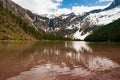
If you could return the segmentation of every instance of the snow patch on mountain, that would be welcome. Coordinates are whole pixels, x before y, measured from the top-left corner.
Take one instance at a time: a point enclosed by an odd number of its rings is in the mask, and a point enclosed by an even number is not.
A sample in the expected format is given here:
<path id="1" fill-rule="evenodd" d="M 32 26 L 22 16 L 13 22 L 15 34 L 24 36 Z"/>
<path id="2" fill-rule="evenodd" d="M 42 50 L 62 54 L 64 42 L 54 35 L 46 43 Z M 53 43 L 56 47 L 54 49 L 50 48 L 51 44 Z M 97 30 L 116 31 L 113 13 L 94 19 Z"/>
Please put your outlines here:
<path id="1" fill-rule="evenodd" d="M 56 26 L 55 31 L 59 31 L 61 29 L 57 27 Z"/>
<path id="2" fill-rule="evenodd" d="M 82 31 L 80 32 L 79 33 L 79 29 L 77 32 L 73 34 L 73 38 L 76 39 L 84 40 L 90 33 L 88 32 L 84 35 L 82 35 Z"/>
<path id="3" fill-rule="evenodd" d="M 90 24 L 101 26 L 102 25 L 106 25 L 114 21 L 115 20 L 119 19 L 120 17 L 120 6 L 118 7 L 117 7 L 113 9 L 105 11 L 103 11 L 99 13 L 97 13 L 91 14 L 84 19 L 84 22 L 86 20 L 90 22 Z"/>
<path id="4" fill-rule="evenodd" d="M 77 24 L 73 24 L 69 26 L 66 27 L 66 29 L 74 29 L 75 28 L 80 29 L 81 25 L 80 27 L 80 22 Z"/>
<path id="5" fill-rule="evenodd" d="M 66 15 L 62 15 L 61 18 L 64 19 L 68 18 L 70 16 Z"/>
<path id="6" fill-rule="evenodd" d="M 73 17 L 70 21 L 70 22 L 74 20 L 75 19 L 77 18 L 75 17 Z"/>

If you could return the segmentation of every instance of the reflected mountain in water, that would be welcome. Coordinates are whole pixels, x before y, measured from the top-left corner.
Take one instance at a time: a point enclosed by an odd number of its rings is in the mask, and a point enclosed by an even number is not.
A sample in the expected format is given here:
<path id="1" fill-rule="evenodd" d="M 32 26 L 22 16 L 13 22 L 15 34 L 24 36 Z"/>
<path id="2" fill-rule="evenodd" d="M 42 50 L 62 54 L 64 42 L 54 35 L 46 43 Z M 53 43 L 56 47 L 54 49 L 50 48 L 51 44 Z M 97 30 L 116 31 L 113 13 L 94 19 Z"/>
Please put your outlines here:
<path id="1" fill-rule="evenodd" d="M 117 60 L 113 60 L 117 57 L 115 56 L 111 56 L 111 55 L 112 54 L 105 53 L 104 49 L 103 51 L 103 46 L 105 46 L 105 45 L 95 45 L 89 43 L 83 42 L 37 42 L 26 48 L 22 49 L 18 52 L 18 58 L 21 54 L 20 52 L 26 52 L 23 54 L 28 54 L 27 56 L 21 59 L 19 58 L 21 63 L 24 65 L 19 65 L 18 63 L 19 67 L 22 66 L 23 69 L 19 75 L 6 79 L 9 80 L 63 80 L 80 80 L 80 79 L 84 80 L 88 80 L 92 79 L 93 80 L 95 78 L 99 80 L 101 79 L 104 80 L 108 79 L 113 80 L 119 80 L 120 77 L 117 77 L 120 75 L 119 70 L 113 70 L 120 67 L 119 64 L 119 59 Z M 120 52 L 120 46 L 116 46 L 106 45 L 106 50 L 106 52 L 113 51 L 111 51 L 111 47 L 113 50 L 114 48 L 118 51 Z M 111 76 L 115 74 L 116 74 L 117 78 L 114 77 L 116 76 Z M 114 52 L 114 54 L 113 55 L 118 54 Z M 110 55 L 110 56 L 106 56 L 106 54 L 109 55 Z M 14 65 L 13 68 L 14 70 Z M 104 74 L 105 76 L 102 75 Z M 100 51 L 100 55 L 99 53 Z M 12 57 L 14 57 L 13 55 Z M 97 48 L 99 49 L 96 49 Z M 17 72 L 17 69 L 16 70 Z"/>

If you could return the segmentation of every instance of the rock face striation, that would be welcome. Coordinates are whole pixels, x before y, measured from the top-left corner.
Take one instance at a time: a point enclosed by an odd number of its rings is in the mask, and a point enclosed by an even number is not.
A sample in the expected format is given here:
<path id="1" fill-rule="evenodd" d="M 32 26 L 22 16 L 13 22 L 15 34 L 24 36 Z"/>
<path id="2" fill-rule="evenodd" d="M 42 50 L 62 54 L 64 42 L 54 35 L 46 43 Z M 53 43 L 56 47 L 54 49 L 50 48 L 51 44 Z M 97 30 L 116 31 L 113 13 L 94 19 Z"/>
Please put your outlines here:
<path id="1" fill-rule="evenodd" d="M 34 25 L 33 24 L 35 25 L 33 26 L 36 26 L 38 28 L 43 28 L 41 29 L 46 28 L 47 28 L 48 24 L 47 26 L 48 20 L 48 18 L 35 14 L 28 10 L 23 8 L 17 4 L 10 0 L 1 0 L 3 3 L 4 7 L 8 9 L 14 14 L 17 16 L 21 17 L 21 18 L 30 24 Z"/>
<path id="2" fill-rule="evenodd" d="M 54 32 L 56 32 L 56 34 L 61 35 L 66 37 L 67 36 L 72 37 L 74 39 L 79 39 L 84 40 L 84 38 L 88 36 L 88 35 L 102 27 L 104 25 L 106 25 L 120 18 L 120 0 L 114 0 L 111 4 L 111 5 L 104 9 L 93 10 L 89 12 L 85 13 L 81 15 L 77 15 L 73 13 L 65 15 L 58 16 L 53 18 L 50 18 L 43 16 L 35 14 L 28 10 L 23 8 L 10 0 L 1 0 L 0 1 L 3 1 L 4 5 L 4 7 L 5 7 L 10 10 L 17 16 L 19 16 L 23 18 L 23 20 L 24 20 L 35 27 L 36 29 L 40 29 L 39 28 L 45 31 L 50 31 L 50 30 Z"/>

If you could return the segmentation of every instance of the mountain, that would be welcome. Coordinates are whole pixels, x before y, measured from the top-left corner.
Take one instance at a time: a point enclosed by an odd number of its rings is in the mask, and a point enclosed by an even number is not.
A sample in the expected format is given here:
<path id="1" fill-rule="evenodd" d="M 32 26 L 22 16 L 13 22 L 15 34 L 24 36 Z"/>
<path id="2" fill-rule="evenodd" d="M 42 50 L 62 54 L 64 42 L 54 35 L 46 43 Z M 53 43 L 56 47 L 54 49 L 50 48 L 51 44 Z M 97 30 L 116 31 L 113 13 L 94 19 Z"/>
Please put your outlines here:
<path id="1" fill-rule="evenodd" d="M 120 19 L 116 20 L 118 21 L 114 21 L 114 22 L 104 26 L 98 30 L 94 32 L 85 38 L 86 41 L 95 41 L 93 42 L 98 41 L 111 41 L 120 42 Z"/>
<path id="2" fill-rule="evenodd" d="M 35 40 L 46 39 L 43 37 L 47 34 L 41 29 L 39 28 L 35 28 L 37 27 L 33 25 L 34 20 L 33 22 L 30 22 L 30 19 L 27 17 L 25 16 L 28 15 L 27 13 L 35 15 L 36 14 L 34 14 L 29 11 L 27 11 L 14 3 L 9 0 L 0 0 L 0 40 Z M 49 35 L 48 36 L 49 38 Z"/>
<path id="3" fill-rule="evenodd" d="M 59 16 L 49 20 L 49 22 L 53 21 L 55 29 L 56 28 L 65 28 L 67 26 L 73 24 L 71 23 L 75 23 L 73 21 L 77 16 L 73 13 L 65 15 L 63 15 Z"/>
<path id="4" fill-rule="evenodd" d="M 103 10 L 109 10 L 114 8 L 120 6 L 120 0 L 114 0 L 109 7 L 108 7 Z"/>
<path id="5" fill-rule="evenodd" d="M 56 18 L 52 19 L 53 23 L 53 25 L 52 25 L 54 30 L 58 30 L 58 33 L 60 33 L 59 35 L 72 37 L 73 39 L 77 39 L 84 40 L 88 35 L 104 26 L 105 25 L 106 25 L 113 22 L 114 21 L 119 19 L 120 17 L 120 0 L 114 0 L 107 8 L 103 9 L 99 9 L 93 10 L 89 12 L 85 13 L 82 15 L 76 15 L 73 13 L 66 15 L 62 15 L 58 17 L 54 17 Z"/>
<path id="6" fill-rule="evenodd" d="M 13 15 L 12 14 L 10 11 L 4 8 L 2 3 L 0 0 L 0 40 L 35 40 L 32 36 L 26 33 L 21 27 L 22 26 L 18 24 L 15 22 L 20 22 L 24 23 L 24 22 L 20 20 L 15 20 L 18 19 L 18 18 Z"/>
<path id="7" fill-rule="evenodd" d="M 88 21 L 92 23 L 92 26 L 95 25 L 99 26 L 98 29 L 94 30 L 96 31 L 91 32 L 91 34 L 86 37 L 85 40 L 90 41 L 120 41 L 120 0 L 114 0 L 111 4 L 111 5 L 104 9 L 100 12 L 95 14 L 90 14 L 88 19 L 90 20 Z"/>
<path id="8" fill-rule="evenodd" d="M 81 15 L 77 15 L 73 13 L 60 15 L 61 16 L 56 16 L 52 15 L 48 17 L 47 17 L 48 15 L 47 14 L 43 15 L 39 15 L 31 12 L 31 11 L 28 10 L 23 8 L 10 0 L 0 0 L 3 2 L 4 8 L 8 9 L 12 12 L 11 13 L 18 17 L 22 18 L 23 21 L 32 26 L 36 31 L 40 31 L 40 32 L 35 34 L 35 36 L 40 37 L 44 39 L 52 39 L 52 40 L 56 39 L 60 39 L 65 37 L 66 38 L 83 40 L 89 35 L 100 29 L 106 25 L 115 21 L 119 19 L 120 17 L 120 1 L 118 0 L 114 0 L 107 8 L 103 9 L 99 9 L 93 10 L 89 12 L 87 12 Z"/>
<path id="9" fill-rule="evenodd" d="M 16 4 L 10 0 L 0 0 L 0 40 L 71 40 L 71 38 L 66 38 L 63 36 L 56 36 L 53 32 L 49 31 L 45 32 L 46 29 L 47 31 L 48 25 L 49 18 L 35 14 L 30 11 L 23 8 Z"/>
<path id="10" fill-rule="evenodd" d="M 48 18 L 46 17 L 35 14 L 28 10 L 23 8 L 17 4 L 10 0 L 1 0 L 3 3 L 4 7 L 10 10 L 13 14 L 22 18 L 23 20 L 32 25 L 35 27 L 42 29 L 46 29 L 48 25 Z"/>
<path id="11" fill-rule="evenodd" d="M 81 22 L 81 25 L 79 31 L 76 32 L 73 37 L 76 38 L 84 40 L 88 35 L 104 26 L 105 25 L 106 25 L 115 21 L 116 19 L 117 21 L 120 17 L 120 1 L 118 0 L 116 0 L 112 2 L 111 5 L 106 8 L 102 10 L 97 10 L 97 13 L 96 11 L 95 13 L 96 10 L 94 10 L 94 11 L 92 14 L 91 11 L 87 13 L 87 17 L 86 14 L 85 15 Z"/>

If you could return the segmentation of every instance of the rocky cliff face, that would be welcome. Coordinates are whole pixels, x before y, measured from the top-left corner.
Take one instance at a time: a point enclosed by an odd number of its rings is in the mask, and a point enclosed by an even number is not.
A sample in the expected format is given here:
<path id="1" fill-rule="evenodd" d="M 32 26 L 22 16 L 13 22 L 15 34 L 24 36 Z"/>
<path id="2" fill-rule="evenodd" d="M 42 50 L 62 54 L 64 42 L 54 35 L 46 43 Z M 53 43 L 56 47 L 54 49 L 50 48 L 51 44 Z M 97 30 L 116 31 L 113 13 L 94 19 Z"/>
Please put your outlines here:
<path id="1" fill-rule="evenodd" d="M 65 15 L 63 15 L 53 18 L 52 19 L 35 14 L 30 11 L 23 8 L 16 4 L 10 0 L 0 0 L 4 2 L 4 7 L 5 7 L 12 11 L 12 13 L 13 13 L 17 16 L 19 16 L 23 18 L 23 20 L 27 21 L 30 25 L 31 24 L 37 29 L 39 28 L 45 30 L 43 31 L 48 31 L 50 30 L 54 32 L 55 30 L 57 34 L 61 36 L 61 35 L 67 37 L 65 36 L 69 36 L 76 39 L 82 39 L 82 40 L 91 33 L 97 30 L 102 26 L 110 23 L 120 18 L 119 16 L 120 14 L 120 9 L 119 4 L 120 6 L 120 0 L 114 0 L 110 6 L 102 10 L 101 9 L 95 10 L 85 13 L 82 15 L 76 15 L 73 13 Z"/>
<path id="2" fill-rule="evenodd" d="M 120 17 L 120 0 L 114 0 L 111 4 L 111 5 L 106 8 L 102 10 L 94 10 L 87 13 L 83 15 L 82 19 L 80 23 L 81 23 L 79 30 L 79 31 L 74 34 L 74 38 L 83 39 L 90 34 L 95 31 L 99 29 L 103 26 L 113 22 L 116 20 L 118 20 Z"/>
<path id="3" fill-rule="evenodd" d="M 55 19 L 51 19 L 54 21 L 54 27 L 57 28 L 67 28 L 65 27 L 72 25 L 70 24 L 75 24 L 81 20 L 77 19 L 76 20 L 77 16 L 73 13 L 67 15 L 63 15 L 53 18 Z M 51 20 L 50 19 L 50 21 L 51 21 Z"/>
<path id="4" fill-rule="evenodd" d="M 42 29 L 47 28 L 48 24 L 47 26 L 48 22 L 48 18 L 40 16 L 36 14 L 35 14 L 28 10 L 23 8 L 10 0 L 1 0 L 3 3 L 4 7 L 11 11 L 11 12 L 17 16 L 21 17 L 21 18 L 30 24 L 34 25 L 35 27 L 40 28 Z"/>
<path id="5" fill-rule="evenodd" d="M 33 19 L 31 19 L 33 18 L 26 13 L 29 12 L 25 9 L 16 4 L 10 0 L 2 0 L 3 2 L 4 7 L 8 9 L 17 16 L 19 16 L 31 23 Z M 33 14 L 33 16 L 34 16 L 34 15 Z"/>

